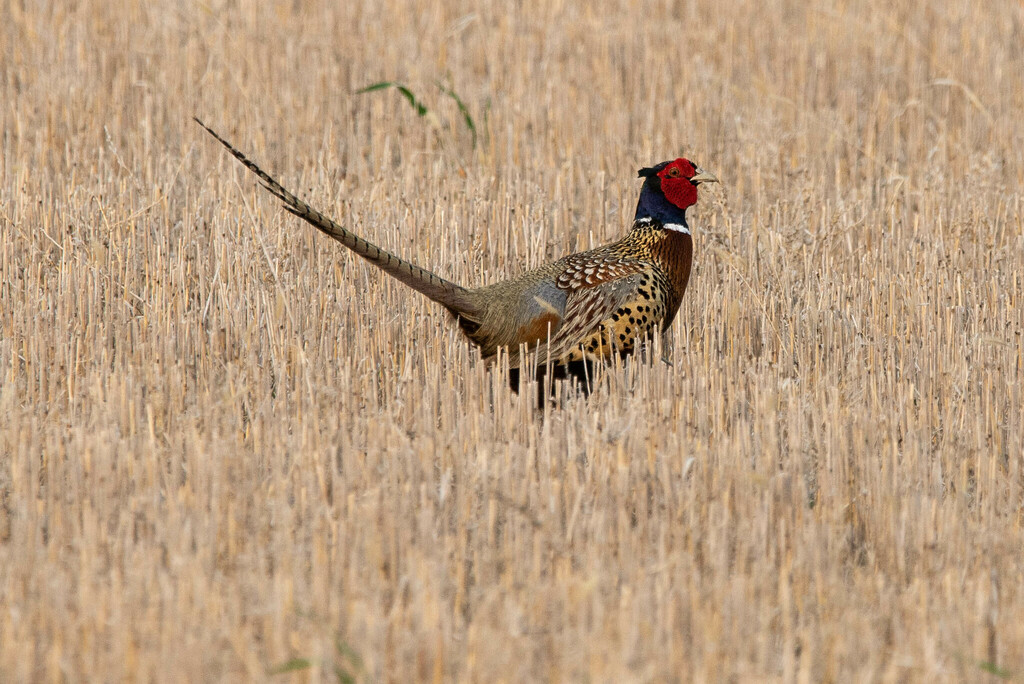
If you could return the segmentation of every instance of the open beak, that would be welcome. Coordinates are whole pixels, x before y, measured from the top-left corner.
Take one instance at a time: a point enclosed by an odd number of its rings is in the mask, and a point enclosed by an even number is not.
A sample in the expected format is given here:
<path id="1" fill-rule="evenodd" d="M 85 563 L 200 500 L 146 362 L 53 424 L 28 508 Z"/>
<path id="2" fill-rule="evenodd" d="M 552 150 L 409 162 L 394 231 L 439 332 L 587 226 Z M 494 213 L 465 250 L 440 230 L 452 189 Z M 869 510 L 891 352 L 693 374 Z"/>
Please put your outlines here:
<path id="1" fill-rule="evenodd" d="M 712 174 L 699 168 L 696 168 L 697 173 L 688 180 L 695 185 L 699 185 L 700 183 L 715 182 L 716 184 L 720 180 Z"/>

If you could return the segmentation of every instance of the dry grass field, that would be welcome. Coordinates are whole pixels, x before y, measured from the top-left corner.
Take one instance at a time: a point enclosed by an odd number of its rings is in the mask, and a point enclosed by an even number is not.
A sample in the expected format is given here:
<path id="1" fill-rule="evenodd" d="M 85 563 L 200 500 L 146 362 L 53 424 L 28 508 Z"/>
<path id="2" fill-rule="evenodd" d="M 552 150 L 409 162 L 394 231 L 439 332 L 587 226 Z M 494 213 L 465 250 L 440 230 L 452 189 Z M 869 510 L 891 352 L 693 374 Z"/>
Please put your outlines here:
<path id="1" fill-rule="evenodd" d="M 1005 0 L 645 2 L 288 1 L 0 0 L 0 681 L 81 681 L 638 681 L 1024 681 L 1024 6 Z M 607 372 L 589 401 L 569 393 L 540 413 L 530 397 L 509 394 L 502 371 L 489 372 L 436 305 L 384 276 L 282 210 L 191 118 L 198 114 L 300 194 L 367 237 L 465 285 L 482 284 L 622 235 L 633 215 L 640 167 L 685 153 L 724 181 L 701 189 L 693 277 L 673 332 L 673 366 L 630 363 Z M 405 82 L 431 111 L 421 119 L 397 91 L 355 92 L 382 79 Z M 462 98 L 480 134 L 476 147 L 457 107 L 438 82 Z"/>

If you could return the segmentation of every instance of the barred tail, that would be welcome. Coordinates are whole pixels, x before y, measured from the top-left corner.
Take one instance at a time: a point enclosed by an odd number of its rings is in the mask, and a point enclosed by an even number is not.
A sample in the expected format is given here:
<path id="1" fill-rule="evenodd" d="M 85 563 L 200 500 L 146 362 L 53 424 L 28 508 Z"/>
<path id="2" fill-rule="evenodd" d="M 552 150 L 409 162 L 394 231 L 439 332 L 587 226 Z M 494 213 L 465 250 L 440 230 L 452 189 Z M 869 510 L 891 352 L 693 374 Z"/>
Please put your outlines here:
<path id="1" fill-rule="evenodd" d="M 395 278 L 449 309 L 454 314 L 468 323 L 479 319 L 480 311 L 473 301 L 469 290 L 460 286 L 376 246 L 343 227 L 294 195 L 199 119 L 193 116 L 195 121 L 226 148 L 237 159 L 258 177 L 265 188 L 284 203 L 285 209 L 341 243 L 360 256 Z"/>

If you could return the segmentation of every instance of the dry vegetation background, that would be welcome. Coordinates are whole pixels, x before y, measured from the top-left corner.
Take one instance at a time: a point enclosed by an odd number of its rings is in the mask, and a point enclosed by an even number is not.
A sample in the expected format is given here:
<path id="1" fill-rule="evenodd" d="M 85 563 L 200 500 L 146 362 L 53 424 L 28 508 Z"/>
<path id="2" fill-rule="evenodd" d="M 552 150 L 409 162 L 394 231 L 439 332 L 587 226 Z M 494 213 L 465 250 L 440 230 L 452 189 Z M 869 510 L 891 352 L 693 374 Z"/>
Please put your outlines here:
<path id="1" fill-rule="evenodd" d="M 1024 327 L 1024 10 L 1019 3 L 917 0 L 679 2 L 233 2 L 0 0 L 0 680 L 307 681 L 750 681 L 974 681 L 1024 678 L 1024 447 L 1021 332 Z M 484 283 L 622 234 L 636 204 L 636 168 L 685 153 L 724 180 L 701 194 L 694 274 L 674 332 L 674 367 L 634 365 L 612 372 L 595 396 L 539 414 L 481 365 L 437 307 L 383 276 L 285 213 L 189 118 L 197 113 L 304 196 L 378 242 L 465 284 Z M 405 81 L 433 112 L 422 120 L 394 91 L 356 95 L 354 90 L 384 78 Z M 453 87 L 474 115 L 481 137 L 475 150 L 455 106 L 434 81 Z"/>

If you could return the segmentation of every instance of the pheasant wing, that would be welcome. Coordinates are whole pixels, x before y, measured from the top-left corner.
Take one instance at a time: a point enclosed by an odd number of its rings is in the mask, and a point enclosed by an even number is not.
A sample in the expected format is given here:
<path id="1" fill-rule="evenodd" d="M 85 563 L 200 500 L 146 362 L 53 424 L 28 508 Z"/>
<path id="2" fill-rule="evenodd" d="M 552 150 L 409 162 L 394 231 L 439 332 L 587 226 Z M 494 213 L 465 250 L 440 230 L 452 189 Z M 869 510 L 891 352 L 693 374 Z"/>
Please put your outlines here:
<path id="1" fill-rule="evenodd" d="M 596 360 L 607 358 L 618 349 L 632 348 L 632 338 L 626 340 L 613 336 L 613 317 L 637 299 L 648 266 L 636 260 L 612 257 L 597 253 L 584 253 L 567 259 L 564 270 L 556 280 L 558 287 L 568 292 L 562 324 L 552 336 L 538 358 L 538 362 L 563 362 L 585 357 Z"/>

